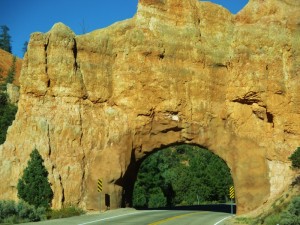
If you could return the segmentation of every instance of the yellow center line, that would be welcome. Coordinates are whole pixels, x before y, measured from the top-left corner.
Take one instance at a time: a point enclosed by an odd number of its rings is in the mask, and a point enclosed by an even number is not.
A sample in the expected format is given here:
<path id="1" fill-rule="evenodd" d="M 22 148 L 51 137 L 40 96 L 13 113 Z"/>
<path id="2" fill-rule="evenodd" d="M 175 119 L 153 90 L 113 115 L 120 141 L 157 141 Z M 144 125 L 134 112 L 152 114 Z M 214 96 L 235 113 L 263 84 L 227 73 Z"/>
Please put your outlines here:
<path id="1" fill-rule="evenodd" d="M 182 215 L 171 217 L 158 221 L 157 221 L 153 223 L 147 224 L 150 225 L 157 225 L 173 220 L 189 216 L 196 214 L 199 214 L 203 212 L 192 212 L 194 213 L 190 213 Z"/>

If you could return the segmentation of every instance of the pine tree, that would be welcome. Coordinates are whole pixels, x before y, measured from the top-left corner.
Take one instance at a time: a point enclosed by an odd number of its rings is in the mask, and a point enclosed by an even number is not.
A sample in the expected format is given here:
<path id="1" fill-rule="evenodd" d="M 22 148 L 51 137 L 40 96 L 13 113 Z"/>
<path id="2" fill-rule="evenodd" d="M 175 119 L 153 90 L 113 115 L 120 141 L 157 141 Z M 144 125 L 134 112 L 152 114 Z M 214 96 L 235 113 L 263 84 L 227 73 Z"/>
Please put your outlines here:
<path id="1" fill-rule="evenodd" d="M 27 51 L 28 45 L 28 41 L 25 41 L 22 49 L 23 53 L 23 57 Z"/>
<path id="2" fill-rule="evenodd" d="M 10 53 L 12 53 L 11 42 L 11 37 L 8 32 L 9 32 L 9 28 L 5 25 L 3 25 L 0 27 L 2 31 L 0 34 L 0 48 Z"/>
<path id="3" fill-rule="evenodd" d="M 0 145 L 4 143 L 6 139 L 6 135 L 8 127 L 10 126 L 15 118 L 16 113 L 17 111 L 17 107 L 9 103 L 7 99 L 7 94 L 6 94 L 0 90 Z"/>
<path id="4" fill-rule="evenodd" d="M 43 164 L 44 161 L 39 153 L 37 149 L 34 149 L 30 155 L 30 159 L 21 179 L 19 179 L 17 186 L 18 193 L 18 197 L 22 199 L 28 203 L 37 207 L 41 207 L 49 208 L 53 197 L 53 193 L 47 178 L 48 174 L 47 170 Z"/>
<path id="5" fill-rule="evenodd" d="M 12 64 L 10 68 L 9 69 L 8 74 L 6 80 L 6 84 L 9 83 L 13 83 L 16 70 L 16 56 L 13 56 Z"/>

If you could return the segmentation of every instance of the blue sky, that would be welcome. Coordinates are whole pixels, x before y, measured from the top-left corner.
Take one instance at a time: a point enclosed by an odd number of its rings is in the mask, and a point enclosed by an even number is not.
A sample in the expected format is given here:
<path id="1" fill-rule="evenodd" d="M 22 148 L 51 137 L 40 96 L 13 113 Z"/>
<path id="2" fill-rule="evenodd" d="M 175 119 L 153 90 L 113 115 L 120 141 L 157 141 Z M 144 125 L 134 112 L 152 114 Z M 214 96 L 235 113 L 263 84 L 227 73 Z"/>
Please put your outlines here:
<path id="1" fill-rule="evenodd" d="M 115 22 L 133 17 L 137 9 L 138 0 L 0 0 L 0 6 L 1 10 L 0 19 L 0 25 L 4 25 L 8 26 L 10 30 L 12 49 L 13 53 L 19 57 L 23 57 L 22 49 L 25 41 L 29 41 L 30 34 L 37 31 L 42 32 L 48 32 L 54 24 L 58 22 L 62 22 L 68 26 L 77 34 L 82 34 L 84 26 L 86 32 L 87 32 L 109 26 Z M 211 2 L 222 5 L 233 13 L 237 13 L 239 11 L 247 4 L 248 0 L 211 0 Z"/>

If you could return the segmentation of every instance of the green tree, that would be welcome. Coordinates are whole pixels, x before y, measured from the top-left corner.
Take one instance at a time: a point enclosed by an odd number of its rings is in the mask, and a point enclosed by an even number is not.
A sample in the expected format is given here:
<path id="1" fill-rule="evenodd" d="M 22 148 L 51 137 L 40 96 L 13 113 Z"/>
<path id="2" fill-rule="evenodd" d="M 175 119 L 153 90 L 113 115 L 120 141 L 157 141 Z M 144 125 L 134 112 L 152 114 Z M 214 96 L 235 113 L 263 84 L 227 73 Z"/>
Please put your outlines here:
<path id="1" fill-rule="evenodd" d="M 295 168 L 299 169 L 300 167 L 300 148 L 299 146 L 289 158 L 290 159 L 292 163 L 292 167 Z"/>
<path id="2" fill-rule="evenodd" d="M 0 28 L 1 28 L 0 39 L 0 48 L 6 51 L 11 53 L 12 52 L 11 43 L 11 37 L 8 32 L 9 32 L 9 28 L 5 25 L 2 25 Z"/>
<path id="3" fill-rule="evenodd" d="M 144 208 L 142 207 L 147 207 L 147 200 L 146 198 L 147 194 L 145 188 L 144 188 L 139 184 L 137 184 L 135 189 L 134 190 L 134 195 L 135 197 L 133 199 L 133 204 L 135 207 Z"/>
<path id="4" fill-rule="evenodd" d="M 157 187 L 156 187 L 152 189 L 151 188 L 151 192 L 149 198 L 148 207 L 153 208 L 163 207 L 166 206 L 167 202 L 167 200 L 162 191 L 161 188 Z"/>
<path id="5" fill-rule="evenodd" d="M 16 70 L 16 56 L 13 56 L 11 68 L 10 66 L 6 80 L 6 84 L 9 83 L 13 83 Z"/>
<path id="6" fill-rule="evenodd" d="M 47 178 L 48 174 L 47 170 L 43 164 L 43 160 L 37 149 L 34 149 L 30 155 L 30 159 L 27 166 L 24 171 L 22 178 L 19 179 L 17 186 L 18 193 L 18 197 L 22 199 L 28 203 L 37 207 L 42 207 L 49 208 L 53 197 L 53 193 Z"/>
<path id="7" fill-rule="evenodd" d="M 6 94 L 2 92 L 0 92 L 0 144 L 2 144 L 5 142 L 7 130 L 8 128 L 12 123 L 15 118 L 16 113 L 17 111 L 17 107 L 9 103 L 8 103 Z"/>
<path id="8" fill-rule="evenodd" d="M 178 145 L 180 146 L 171 147 L 157 152 L 147 157 L 141 164 L 134 190 L 133 199 L 134 206 L 144 206 L 149 207 L 154 205 L 153 198 L 160 202 L 160 206 L 189 205 L 197 204 L 199 199 L 200 203 L 209 202 L 226 202 L 228 198 L 228 192 L 229 188 L 233 183 L 229 169 L 224 161 L 210 151 L 195 146 L 185 145 Z M 161 197 L 163 194 L 164 198 Z"/>
<path id="9" fill-rule="evenodd" d="M 27 51 L 28 45 L 28 41 L 25 41 L 22 49 L 23 53 L 23 57 Z"/>

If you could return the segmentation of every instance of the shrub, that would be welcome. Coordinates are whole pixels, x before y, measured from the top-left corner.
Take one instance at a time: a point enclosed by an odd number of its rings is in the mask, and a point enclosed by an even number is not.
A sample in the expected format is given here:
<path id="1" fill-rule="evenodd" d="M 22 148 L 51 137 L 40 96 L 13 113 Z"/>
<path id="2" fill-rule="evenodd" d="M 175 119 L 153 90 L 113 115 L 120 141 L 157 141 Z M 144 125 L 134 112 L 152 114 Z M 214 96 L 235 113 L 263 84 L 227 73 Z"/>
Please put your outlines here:
<path id="1" fill-rule="evenodd" d="M 72 205 L 68 205 L 58 210 L 49 210 L 47 214 L 47 218 L 50 219 L 67 218 L 67 217 L 78 216 L 86 213 L 85 212 L 83 209 L 82 209 L 76 206 Z"/>
<path id="2" fill-rule="evenodd" d="M 290 159 L 292 163 L 292 167 L 294 168 L 298 168 L 299 170 L 300 166 L 300 148 L 299 146 L 289 158 Z"/>
<path id="3" fill-rule="evenodd" d="M 280 224 L 283 225 L 300 225 L 300 196 L 299 196 L 295 198 L 291 201 L 291 202 L 286 210 L 282 213 L 281 218 L 282 218 Z"/>
<path id="4" fill-rule="evenodd" d="M 10 200 L 3 200 L 1 201 L 0 202 L 0 222 L 4 221 L 5 218 L 11 217 L 17 214 L 16 207 L 16 203 L 14 201 Z"/>
<path id="5" fill-rule="evenodd" d="M 32 221 L 36 221 L 45 220 L 46 218 L 46 209 L 43 207 L 36 208 L 32 205 L 28 204 L 27 202 L 21 201 L 20 201 L 17 206 L 18 217 L 24 220 Z"/>
<path id="6" fill-rule="evenodd" d="M 280 218 L 280 214 L 274 214 L 276 215 L 272 215 L 266 218 L 264 224 L 267 225 L 272 225 L 279 224 Z"/>
<path id="7" fill-rule="evenodd" d="M 15 201 L 9 200 L 3 200 L 1 201 L 0 202 L 0 223 L 7 223 L 11 224 L 25 222 L 31 222 L 38 221 L 46 219 L 46 211 L 44 207 L 36 208 L 23 201 L 21 201 L 17 203 Z"/>

